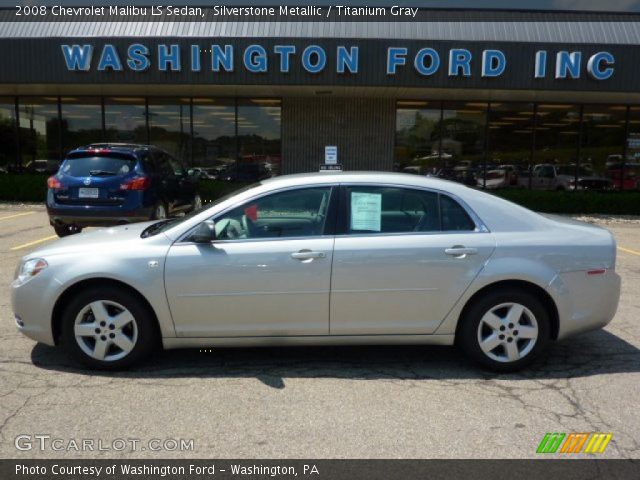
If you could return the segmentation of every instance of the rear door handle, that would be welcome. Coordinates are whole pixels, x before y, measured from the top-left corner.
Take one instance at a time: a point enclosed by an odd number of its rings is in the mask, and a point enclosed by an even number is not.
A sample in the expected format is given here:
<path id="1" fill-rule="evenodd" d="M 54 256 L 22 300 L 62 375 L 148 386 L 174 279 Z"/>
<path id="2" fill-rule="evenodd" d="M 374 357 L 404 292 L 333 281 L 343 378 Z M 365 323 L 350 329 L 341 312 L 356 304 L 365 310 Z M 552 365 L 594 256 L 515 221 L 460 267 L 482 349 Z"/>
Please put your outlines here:
<path id="1" fill-rule="evenodd" d="M 462 246 L 455 246 L 450 248 L 445 249 L 445 254 L 452 256 L 459 257 L 463 257 L 467 255 L 472 255 L 477 254 L 478 251 L 477 248 L 470 248 Z"/>
<path id="2" fill-rule="evenodd" d="M 291 253 L 291 257 L 294 259 L 301 260 L 301 261 L 317 259 L 326 257 L 326 254 L 323 252 L 307 250 L 301 250 L 297 252 Z"/>

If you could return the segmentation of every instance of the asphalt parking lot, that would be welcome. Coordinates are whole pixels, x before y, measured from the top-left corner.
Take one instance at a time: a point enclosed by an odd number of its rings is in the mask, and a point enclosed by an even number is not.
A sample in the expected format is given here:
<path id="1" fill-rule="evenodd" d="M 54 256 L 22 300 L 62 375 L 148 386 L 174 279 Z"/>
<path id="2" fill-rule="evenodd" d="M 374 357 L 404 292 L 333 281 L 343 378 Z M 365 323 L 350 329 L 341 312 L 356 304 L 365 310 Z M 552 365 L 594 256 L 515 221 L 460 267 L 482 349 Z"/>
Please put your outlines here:
<path id="1" fill-rule="evenodd" d="M 618 242 L 618 271 L 624 280 L 619 312 L 608 328 L 552 345 L 545 359 L 520 375 L 493 375 L 473 368 L 451 347 L 396 347 L 278 348 L 200 351 L 192 350 L 165 352 L 135 371 L 113 374 L 95 374 L 76 368 L 59 350 L 37 344 L 19 334 L 14 326 L 8 287 L 19 258 L 55 237 L 41 205 L 0 205 L 0 458 L 129 457 L 152 458 L 184 457 L 213 458 L 532 458 L 545 432 L 612 432 L 613 438 L 603 457 L 609 458 L 640 458 L 640 418 L 638 410 L 640 395 L 640 220 L 596 220 L 613 230 Z M 71 439 L 94 439 L 111 448 L 115 439 L 139 439 L 141 449 L 80 451 L 67 448 Z M 46 435 L 63 440 L 61 451 L 17 450 L 13 440 L 20 435 Z M 192 451 L 152 451 L 144 446 L 151 440 L 193 439 Z"/>

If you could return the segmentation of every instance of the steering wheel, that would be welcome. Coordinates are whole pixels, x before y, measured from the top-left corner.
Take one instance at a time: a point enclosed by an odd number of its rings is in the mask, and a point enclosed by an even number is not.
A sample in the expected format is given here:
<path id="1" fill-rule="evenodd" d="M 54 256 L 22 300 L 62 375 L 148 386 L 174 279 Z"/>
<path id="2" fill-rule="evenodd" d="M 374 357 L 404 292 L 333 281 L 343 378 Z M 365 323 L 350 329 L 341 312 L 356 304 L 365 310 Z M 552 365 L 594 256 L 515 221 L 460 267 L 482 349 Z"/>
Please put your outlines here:
<path id="1" fill-rule="evenodd" d="M 242 229 L 247 237 L 249 238 L 254 237 L 255 230 L 255 226 L 253 221 L 247 216 L 249 215 L 242 215 L 241 219 L 241 223 Z"/>

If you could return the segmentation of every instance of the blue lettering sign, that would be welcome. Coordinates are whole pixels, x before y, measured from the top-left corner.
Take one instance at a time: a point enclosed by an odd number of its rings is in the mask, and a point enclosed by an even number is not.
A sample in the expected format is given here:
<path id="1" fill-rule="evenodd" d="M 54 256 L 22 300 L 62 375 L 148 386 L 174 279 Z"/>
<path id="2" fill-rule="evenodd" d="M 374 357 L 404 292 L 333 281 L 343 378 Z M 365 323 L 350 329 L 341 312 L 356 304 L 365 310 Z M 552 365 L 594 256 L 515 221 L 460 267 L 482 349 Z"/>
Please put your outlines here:
<path id="1" fill-rule="evenodd" d="M 603 51 L 595 54 L 590 57 L 587 64 L 587 71 L 591 78 L 598 80 L 605 80 L 611 77 L 614 73 L 614 69 L 612 66 L 615 62 L 614 56 L 611 53 Z"/>
<path id="2" fill-rule="evenodd" d="M 290 55 L 295 54 L 295 46 L 289 45 L 275 45 L 274 48 L 274 52 L 280 56 L 280 72 L 289 72 L 290 66 L 289 68 L 290 62 Z"/>
<path id="3" fill-rule="evenodd" d="M 499 50 L 484 50 L 482 58 L 482 77 L 498 77 L 504 73 L 506 66 L 506 58 L 503 52 Z"/>
<path id="4" fill-rule="evenodd" d="M 358 73 L 358 68 L 359 46 L 350 47 L 349 52 L 346 47 L 342 46 L 337 46 L 337 64 L 336 68 L 338 73 L 345 73 L 346 69 L 348 69 L 350 73 Z"/>
<path id="5" fill-rule="evenodd" d="M 222 69 L 228 72 L 233 72 L 234 68 L 233 55 L 233 45 L 225 45 L 224 50 L 218 45 L 211 45 L 212 65 L 212 71 L 218 72 Z"/>
<path id="6" fill-rule="evenodd" d="M 306 48 L 303 52 L 302 57 L 302 63 L 303 67 L 307 72 L 312 73 L 319 73 L 325 68 L 326 64 L 326 54 L 323 48 L 319 46 L 315 45 L 311 45 Z M 315 57 L 316 62 L 312 62 L 312 57 Z"/>
<path id="7" fill-rule="evenodd" d="M 464 49 L 451 49 L 449 57 L 449 76 L 458 76 L 461 69 L 463 76 L 467 77 L 471 75 L 471 69 L 470 64 L 472 56 L 468 50 Z"/>
<path id="8" fill-rule="evenodd" d="M 245 49 L 243 58 L 244 64 L 247 70 L 254 73 L 265 72 L 267 71 L 267 55 L 266 51 L 262 46 L 258 45 L 251 45 Z"/>
<path id="9" fill-rule="evenodd" d="M 547 52 L 543 50 L 536 52 L 535 61 L 535 70 L 534 74 L 535 78 L 546 78 L 546 74 Z"/>
<path id="10" fill-rule="evenodd" d="M 112 44 L 106 44 L 103 49 L 97 69 L 100 71 L 104 71 L 108 69 L 115 71 L 120 71 L 123 69 L 122 64 L 116 49 Z"/>
<path id="11" fill-rule="evenodd" d="M 163 44 L 158 45 L 158 67 L 160 71 L 167 71 L 170 65 L 171 71 L 181 71 L 180 51 L 179 47 L 176 43 L 169 46 Z"/>
<path id="12" fill-rule="evenodd" d="M 440 58 L 438 53 L 434 49 L 430 48 L 423 48 L 417 52 L 416 56 L 414 60 L 414 66 L 417 71 L 422 75 L 427 76 L 434 74 L 439 69 L 440 63 Z M 429 67 L 425 66 L 425 57 L 429 57 Z"/>
<path id="13" fill-rule="evenodd" d="M 389 47 L 387 51 L 387 66 L 386 71 L 387 75 L 395 75 L 397 66 L 405 65 L 406 62 L 407 48 L 401 47 Z"/>
<path id="14" fill-rule="evenodd" d="M 150 62 L 148 57 L 149 51 L 148 47 L 144 45 L 136 43 L 129 46 L 127 51 L 128 57 L 127 64 L 130 69 L 134 71 L 144 71 L 148 69 L 150 65 Z"/>
<path id="15" fill-rule="evenodd" d="M 575 52 L 559 51 L 556 56 L 556 62 L 555 79 L 564 79 L 569 75 L 573 78 L 577 79 L 580 78 L 581 52 Z"/>
<path id="16" fill-rule="evenodd" d="M 66 65 L 68 70 L 73 70 L 88 71 L 90 70 L 93 47 L 90 45 L 63 45 L 61 46 Z"/>
<path id="17" fill-rule="evenodd" d="M 201 66 L 200 45 L 191 45 L 190 49 L 191 55 L 191 71 L 195 72 L 199 72 L 201 70 Z"/>

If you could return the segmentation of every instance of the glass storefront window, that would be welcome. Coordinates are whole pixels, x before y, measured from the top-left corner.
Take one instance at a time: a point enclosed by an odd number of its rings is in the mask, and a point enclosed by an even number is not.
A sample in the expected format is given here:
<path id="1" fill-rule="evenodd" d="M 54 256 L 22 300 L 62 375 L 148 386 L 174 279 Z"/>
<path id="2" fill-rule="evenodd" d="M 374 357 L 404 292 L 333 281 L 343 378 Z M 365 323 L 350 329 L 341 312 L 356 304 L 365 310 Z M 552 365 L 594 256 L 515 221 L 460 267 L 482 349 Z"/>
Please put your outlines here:
<path id="1" fill-rule="evenodd" d="M 164 149 L 169 153 L 180 160 L 187 165 L 191 163 L 190 138 L 190 98 L 150 98 L 148 104 L 149 127 L 150 143 Z"/>
<path id="2" fill-rule="evenodd" d="M 224 169 L 235 162 L 237 156 L 236 151 L 235 122 L 235 101 L 231 99 L 193 98 L 193 164 L 195 165 L 214 168 L 218 170 Z"/>
<path id="3" fill-rule="evenodd" d="M 107 97 L 105 100 L 105 141 L 112 142 L 138 143 L 147 144 L 146 108 L 144 97 Z"/>
<path id="4" fill-rule="evenodd" d="M 610 167 L 620 163 L 623 155 L 627 106 L 608 106 L 585 106 L 583 112 L 583 127 L 581 157 L 581 165 L 597 175 L 611 176 Z"/>
<path id="5" fill-rule="evenodd" d="M 640 189 L 640 106 L 629 106 L 629 116 L 628 129 L 625 146 L 626 154 L 625 165 L 609 164 L 609 170 L 610 174 L 613 179 L 615 188 L 619 189 L 621 184 L 624 190 Z M 618 172 L 615 171 L 617 166 Z"/>
<path id="6" fill-rule="evenodd" d="M 414 101 L 405 100 L 397 102 L 396 119 L 396 136 L 394 166 L 394 170 L 422 174 L 437 169 L 440 165 L 439 149 L 440 145 L 440 127 L 441 113 L 440 102 Z"/>
<path id="7" fill-rule="evenodd" d="M 441 143 L 441 159 L 444 167 L 439 174 L 440 177 L 455 180 L 471 186 L 476 186 L 476 171 L 482 167 L 485 162 L 485 135 L 488 104 L 483 102 L 448 102 L 443 104 L 442 138 Z"/>
<path id="8" fill-rule="evenodd" d="M 567 165 L 576 163 L 580 121 L 580 105 L 556 104 L 539 104 L 537 108 L 536 129 L 536 141 L 535 164 L 547 163 L 561 165 Z"/>
<path id="9" fill-rule="evenodd" d="M 10 170 L 16 164 L 17 158 L 17 143 L 16 139 L 15 110 L 15 105 L 13 97 L 0 97 L 0 144 L 2 147 L 0 150 L 0 170 L 6 171 Z"/>
<path id="10" fill-rule="evenodd" d="M 238 113 L 237 120 L 238 142 L 239 147 L 238 156 L 239 163 L 260 165 L 260 169 L 266 169 L 265 176 L 274 176 L 280 174 L 281 167 L 281 99 L 248 99 L 238 101 Z"/>
<path id="11" fill-rule="evenodd" d="M 488 188 L 496 188 L 519 185 L 528 186 L 527 182 L 533 137 L 533 123 L 534 107 L 532 103 L 497 103 L 490 104 L 488 133 L 489 137 L 488 142 L 489 154 L 486 175 L 483 169 L 478 179 L 479 185 Z"/>
<path id="12" fill-rule="evenodd" d="M 62 135 L 62 152 L 64 157 L 70 151 L 81 146 L 103 141 L 102 118 L 102 112 L 101 101 L 99 97 L 61 97 L 61 106 L 62 118 L 61 123 Z"/>
<path id="13" fill-rule="evenodd" d="M 58 107 L 58 97 L 20 97 L 19 103 L 20 142 L 21 148 L 22 165 L 28 172 L 51 172 L 57 170 L 61 157 L 61 152 Z"/>

